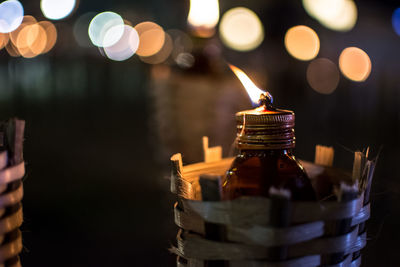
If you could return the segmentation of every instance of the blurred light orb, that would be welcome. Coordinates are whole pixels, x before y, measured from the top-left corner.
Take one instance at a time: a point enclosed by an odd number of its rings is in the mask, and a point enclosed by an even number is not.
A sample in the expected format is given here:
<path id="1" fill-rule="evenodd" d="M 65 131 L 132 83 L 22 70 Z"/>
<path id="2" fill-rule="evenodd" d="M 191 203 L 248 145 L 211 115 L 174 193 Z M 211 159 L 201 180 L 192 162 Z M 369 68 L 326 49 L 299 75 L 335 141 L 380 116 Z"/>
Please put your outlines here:
<path id="1" fill-rule="evenodd" d="M 140 39 L 139 46 L 136 52 L 139 56 L 145 57 L 149 57 L 158 53 L 163 47 L 165 42 L 166 34 L 161 26 L 153 22 L 143 22 L 138 24 L 134 27 L 138 34 Z"/>
<path id="2" fill-rule="evenodd" d="M 396 11 L 393 12 L 392 19 L 392 25 L 394 29 L 394 30 L 397 34 L 398 35 L 400 36 L 400 7 L 394 10 Z"/>
<path id="3" fill-rule="evenodd" d="M 188 17 L 188 21 L 189 25 L 193 28 L 194 34 L 200 37 L 205 37 L 203 38 L 211 37 L 215 32 L 215 27 L 219 20 L 219 0 L 190 0 L 190 7 Z"/>
<path id="4" fill-rule="evenodd" d="M 354 28 L 355 25 L 357 21 L 357 8 L 355 2 L 352 0 L 344 0 L 344 6 L 341 10 L 340 14 L 333 18 L 327 19 L 322 19 L 320 20 L 321 24 L 330 29 L 338 31 L 348 31 Z"/>
<path id="5" fill-rule="evenodd" d="M 310 16 L 318 20 L 322 18 L 329 19 L 331 19 L 337 16 L 341 11 L 344 6 L 344 1 L 346 0 L 302 0 L 302 3 L 305 10 Z"/>
<path id="6" fill-rule="evenodd" d="M 144 62 L 150 64 L 159 64 L 165 62 L 169 57 L 170 56 L 173 49 L 173 41 L 169 34 L 165 33 L 165 40 L 163 45 L 161 49 L 156 53 L 150 56 L 144 57 L 146 56 L 140 56 L 140 59 Z M 142 41 L 141 39 L 140 42 Z M 140 44 L 139 47 L 140 49 Z"/>
<path id="7" fill-rule="evenodd" d="M 15 47 L 18 47 L 17 43 L 17 39 L 19 35 L 20 32 L 26 27 L 37 23 L 37 21 L 34 17 L 30 15 L 27 15 L 23 17 L 23 20 L 20 26 L 15 30 L 9 33 L 9 36 L 11 41 Z"/>
<path id="8" fill-rule="evenodd" d="M 29 26 L 30 30 L 30 32 L 28 38 L 28 47 L 30 52 L 29 55 L 30 57 L 34 57 L 38 55 L 43 53 L 46 47 L 47 43 L 47 34 L 44 28 L 38 23 L 38 24 L 33 25 Z"/>
<path id="9" fill-rule="evenodd" d="M 47 39 L 46 31 L 39 24 L 35 23 L 36 24 L 27 25 L 19 32 L 16 43 L 16 46 L 20 55 L 26 58 L 32 58 L 42 53 L 46 47 Z"/>
<path id="10" fill-rule="evenodd" d="M 180 53 L 176 58 L 175 61 L 179 67 L 186 69 L 190 68 L 194 65 L 195 61 L 195 57 L 191 54 L 186 52 L 182 52 L 184 53 Z"/>
<path id="11" fill-rule="evenodd" d="M 55 25 L 49 21 L 42 21 L 38 23 L 44 30 L 45 30 L 47 39 L 46 41 L 46 45 L 43 51 L 42 52 L 43 54 L 49 52 L 54 46 L 57 40 L 57 31 Z"/>
<path id="12" fill-rule="evenodd" d="M 2 49 L 8 44 L 9 40 L 9 35 L 4 33 L 0 33 L 0 49 Z"/>
<path id="13" fill-rule="evenodd" d="M 66 17 L 73 11 L 76 4 L 76 0 L 41 0 L 40 7 L 44 16 L 49 19 L 54 20 L 58 20 L 62 19 Z"/>
<path id="14" fill-rule="evenodd" d="M 11 57 L 19 57 L 20 55 L 17 48 L 14 46 L 12 42 L 8 42 L 8 43 L 5 47 L 6 50 Z"/>
<path id="15" fill-rule="evenodd" d="M 48 21 L 42 21 L 38 23 L 34 17 L 28 15 L 24 16 L 23 20 L 20 26 L 15 30 L 9 34 L 11 42 L 6 47 L 8 53 L 12 56 L 22 56 L 26 58 L 32 58 L 41 54 L 48 52 L 55 44 L 57 37 L 57 32 L 54 24 Z"/>
<path id="16" fill-rule="evenodd" d="M 295 58 L 301 60 L 306 61 L 310 60 L 314 58 L 318 55 L 320 47 L 320 41 L 317 34 L 314 30 L 309 27 L 302 25 L 298 25 L 300 26 L 295 26 L 291 28 L 286 32 L 284 40 L 285 46 L 289 54 Z"/>
<path id="17" fill-rule="evenodd" d="M 122 36 L 124 32 L 124 22 L 121 16 L 113 12 L 107 11 L 108 12 L 103 12 L 95 16 L 90 22 L 88 31 L 90 39 L 95 46 L 102 47 L 108 47 L 113 45 L 119 41 Z M 113 27 L 113 31 L 108 31 Z"/>
<path id="18" fill-rule="evenodd" d="M 8 33 L 13 31 L 19 27 L 23 20 L 24 12 L 23 6 L 22 5 L 19 1 L 15 0 L 7 0 L 9 1 L 5 1 L 0 4 L 0 33 Z"/>
<path id="19" fill-rule="evenodd" d="M 264 29 L 262 24 L 258 16 L 254 12 L 249 9 L 242 7 L 238 7 L 229 10 L 224 14 L 222 18 L 220 23 L 219 28 L 220 37 L 223 43 L 228 47 L 234 50 L 241 51 L 248 51 L 252 50 L 256 48 L 261 44 L 264 39 Z"/>
<path id="20" fill-rule="evenodd" d="M 348 31 L 352 29 L 355 25 L 357 20 L 357 6 L 353 0 L 303 0 L 303 4 L 304 8 L 308 14 L 312 17 L 316 19 L 324 26 L 332 30 L 341 31 Z"/>
<path id="21" fill-rule="evenodd" d="M 371 61 L 367 53 L 361 49 L 356 47 L 349 47 L 344 49 L 340 55 L 339 60 L 339 67 L 344 76 L 353 81 L 361 82 L 366 80 L 369 76 L 371 71 Z"/>
<path id="22" fill-rule="evenodd" d="M 340 77 L 339 71 L 335 63 L 330 60 L 326 58 L 319 58 L 310 62 L 308 66 L 306 75 L 309 85 L 317 92 L 323 94 L 330 94 L 335 91 L 338 85 Z"/>
<path id="23" fill-rule="evenodd" d="M 78 17 L 78 18 L 75 22 L 73 27 L 73 31 L 74 37 L 79 46 L 84 47 L 92 47 L 93 45 L 89 37 L 88 32 L 89 25 L 92 19 L 96 14 L 95 12 L 88 12 Z"/>
<path id="24" fill-rule="evenodd" d="M 173 50 L 171 55 L 174 60 L 176 59 L 179 54 L 184 53 L 188 53 L 192 52 L 193 47 L 193 43 L 191 38 L 185 33 L 182 31 L 175 29 L 171 29 L 166 32 L 171 36 L 171 37 L 173 41 Z"/>
<path id="25" fill-rule="evenodd" d="M 123 34 L 119 41 L 113 45 L 108 47 L 104 48 L 105 55 L 110 59 L 116 61 L 123 61 L 128 59 L 134 55 L 138 48 L 139 44 L 139 36 L 136 30 L 132 27 L 128 25 L 125 25 Z M 113 27 L 108 31 L 113 31 L 114 29 Z M 115 26 L 118 27 L 120 26 Z"/>

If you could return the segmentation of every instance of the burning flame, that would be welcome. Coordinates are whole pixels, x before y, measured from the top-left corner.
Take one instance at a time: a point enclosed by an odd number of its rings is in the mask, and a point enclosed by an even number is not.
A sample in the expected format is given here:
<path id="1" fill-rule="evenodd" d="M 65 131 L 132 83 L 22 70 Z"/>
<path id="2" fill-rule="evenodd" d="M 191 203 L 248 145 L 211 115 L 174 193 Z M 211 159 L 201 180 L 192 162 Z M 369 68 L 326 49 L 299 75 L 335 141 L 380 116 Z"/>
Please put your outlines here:
<path id="1" fill-rule="evenodd" d="M 260 98 L 260 94 L 266 93 L 263 90 L 259 89 L 243 71 L 235 66 L 228 64 L 230 68 L 238 78 L 241 82 L 245 88 L 253 104 L 257 104 Z"/>
<path id="2" fill-rule="evenodd" d="M 211 37 L 215 32 L 215 27 L 219 20 L 219 0 L 190 0 L 190 8 L 188 16 L 188 23 L 192 26 L 194 30 L 194 34 L 200 37 Z"/>

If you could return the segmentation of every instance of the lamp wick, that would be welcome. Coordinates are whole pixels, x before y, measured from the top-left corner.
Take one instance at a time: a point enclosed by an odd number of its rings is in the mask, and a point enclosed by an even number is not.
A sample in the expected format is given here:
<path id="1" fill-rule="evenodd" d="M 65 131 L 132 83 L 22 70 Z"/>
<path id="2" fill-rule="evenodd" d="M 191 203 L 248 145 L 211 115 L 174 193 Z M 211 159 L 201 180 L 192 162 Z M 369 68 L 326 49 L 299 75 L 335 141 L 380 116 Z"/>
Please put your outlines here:
<path id="1" fill-rule="evenodd" d="M 272 108 L 273 101 L 273 97 L 272 96 L 269 92 L 265 92 L 260 94 L 259 103 L 260 106 L 263 106 L 268 109 Z"/>

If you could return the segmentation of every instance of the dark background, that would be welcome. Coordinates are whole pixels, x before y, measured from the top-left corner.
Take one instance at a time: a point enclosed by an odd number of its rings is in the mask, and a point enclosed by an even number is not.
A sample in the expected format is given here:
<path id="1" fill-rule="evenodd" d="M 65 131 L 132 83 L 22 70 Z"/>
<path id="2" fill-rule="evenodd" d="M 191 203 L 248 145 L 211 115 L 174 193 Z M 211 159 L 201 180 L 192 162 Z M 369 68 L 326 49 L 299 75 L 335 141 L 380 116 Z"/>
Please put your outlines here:
<path id="1" fill-rule="evenodd" d="M 185 163 L 199 161 L 201 157 L 185 157 L 184 151 L 201 149 L 200 136 L 209 135 L 211 145 L 219 145 L 215 140 L 222 140 L 226 156 L 235 136 L 230 123 L 226 129 L 216 130 L 212 126 L 215 114 L 210 111 L 208 90 L 203 96 L 186 94 L 184 99 L 177 98 L 170 106 L 159 106 L 159 99 L 175 93 L 174 88 L 167 81 L 161 92 L 157 89 L 160 85 L 152 75 L 154 67 L 141 62 L 136 55 L 125 62 L 114 62 L 104 57 L 94 47 L 81 49 L 73 38 L 72 29 L 74 21 L 85 12 L 110 10 L 118 12 L 134 24 L 147 20 L 155 21 L 166 29 L 176 28 L 185 31 L 188 1 L 81 1 L 78 8 L 70 17 L 55 23 L 59 36 L 56 46 L 50 53 L 33 59 L 10 58 L 4 49 L 0 51 L 0 114 L 3 119 L 15 116 L 26 120 L 25 156 L 27 173 L 24 183 L 25 188 L 22 263 L 26 266 L 174 266 L 174 257 L 167 250 L 173 242 L 177 230 L 173 223 L 172 205 L 175 197 L 169 192 L 169 156 L 176 152 L 183 152 Z M 222 57 L 247 70 L 258 74 L 253 78 L 260 84 L 266 85 L 275 98 L 277 106 L 294 110 L 296 114 L 297 157 L 313 161 L 315 144 L 333 145 L 337 150 L 335 161 L 339 167 L 349 167 L 353 156 L 342 147 L 355 151 L 370 145 L 376 150 L 382 147 L 372 190 L 372 217 L 368 223 L 369 241 L 363 252 L 364 266 L 400 266 L 400 260 L 397 254 L 397 245 L 400 238 L 400 180 L 398 164 L 400 125 L 400 37 L 395 34 L 391 24 L 392 11 L 400 5 L 394 1 L 357 1 L 359 15 L 356 27 L 349 32 L 339 33 L 324 28 L 306 14 L 299 1 L 220 1 L 221 13 L 232 7 L 242 5 L 253 9 L 260 17 L 265 27 L 266 37 L 262 45 L 254 51 L 243 53 L 223 48 Z M 365 83 L 352 82 L 341 76 L 337 90 L 332 95 L 320 95 L 308 86 L 305 76 L 307 63 L 298 61 L 288 55 L 282 42 L 287 28 L 299 24 L 308 25 L 317 31 L 321 40 L 320 57 L 326 57 L 337 63 L 340 52 L 347 46 L 357 46 L 368 52 L 372 62 L 372 73 Z M 200 103 L 196 109 L 176 117 L 177 121 L 192 114 L 208 112 L 203 121 L 193 120 L 178 131 L 174 122 L 162 117 L 163 109 L 172 109 L 181 102 Z M 216 98 L 223 96 L 222 102 L 237 101 L 221 111 L 223 120 L 232 122 L 234 112 L 250 105 L 245 95 L 238 95 L 225 98 L 216 85 Z M 25 12 L 43 20 L 38 1 L 23 1 Z M 186 133 L 190 135 L 190 147 L 178 138 L 163 139 L 163 131 Z M 227 70 L 222 74 L 229 87 L 242 88 L 231 73 Z M 215 78 L 190 73 L 212 85 Z M 205 127 L 194 127 L 203 124 L 212 125 Z"/>

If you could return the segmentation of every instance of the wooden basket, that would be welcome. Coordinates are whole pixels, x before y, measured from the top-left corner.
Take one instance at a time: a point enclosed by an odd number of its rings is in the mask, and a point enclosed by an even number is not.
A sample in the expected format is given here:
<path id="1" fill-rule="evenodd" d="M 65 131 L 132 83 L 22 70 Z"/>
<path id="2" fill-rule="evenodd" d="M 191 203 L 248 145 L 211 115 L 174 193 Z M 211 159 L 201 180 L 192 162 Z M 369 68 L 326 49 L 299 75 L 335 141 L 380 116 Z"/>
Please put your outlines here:
<path id="1" fill-rule="evenodd" d="M 229 201 L 218 201 L 219 179 L 231 165 L 233 158 L 222 158 L 220 149 L 208 147 L 208 140 L 204 139 L 206 144 L 204 148 L 205 162 L 183 166 L 181 154 L 172 155 L 171 191 L 179 196 L 174 208 L 175 222 L 180 229 L 177 238 L 177 245 L 170 250 L 178 256 L 177 266 L 226 266 L 227 261 L 230 267 L 243 266 L 263 267 L 276 266 L 284 267 L 291 266 L 360 266 L 361 262 L 360 250 L 366 245 L 365 221 L 370 217 L 370 208 L 368 197 L 375 161 L 369 161 L 357 151 L 353 177 L 359 172 L 358 181 L 351 186 L 346 185 L 343 180 L 348 183 L 351 176 L 341 179 L 335 169 L 303 161 L 303 165 L 312 180 L 322 172 L 330 172 L 340 185 L 336 200 L 312 202 L 290 201 L 285 193 L 279 190 L 271 193 L 271 198 L 257 197 L 243 197 Z"/>
<path id="2" fill-rule="evenodd" d="M 21 201 L 23 197 L 23 188 L 22 179 L 25 173 L 25 164 L 23 160 L 23 139 L 25 122 L 17 119 L 12 119 L 6 122 L 0 123 L 0 146 L 1 150 L 0 155 L 0 267 L 20 267 L 21 265 L 19 258 L 19 254 L 23 248 L 22 241 L 22 237 L 19 228 L 22 224 L 23 220 L 22 206 Z"/>

